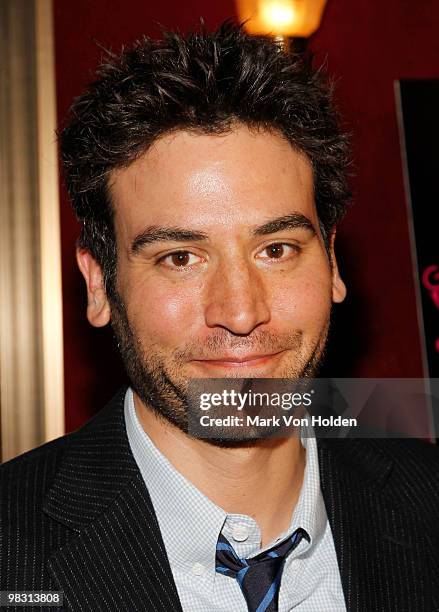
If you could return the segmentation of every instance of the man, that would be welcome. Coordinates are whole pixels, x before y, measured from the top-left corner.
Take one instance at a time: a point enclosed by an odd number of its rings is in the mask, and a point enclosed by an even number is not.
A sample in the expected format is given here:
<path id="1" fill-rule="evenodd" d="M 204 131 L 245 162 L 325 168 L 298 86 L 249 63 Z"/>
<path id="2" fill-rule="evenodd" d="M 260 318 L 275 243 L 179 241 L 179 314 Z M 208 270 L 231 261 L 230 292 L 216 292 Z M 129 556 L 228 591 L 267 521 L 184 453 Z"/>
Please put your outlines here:
<path id="1" fill-rule="evenodd" d="M 61 138 L 67 184 L 76 212 L 84 224 L 76 256 L 87 285 L 89 322 L 96 327 L 112 323 L 131 384 L 83 429 L 14 460 L 2 468 L 2 590 L 62 591 L 66 610 L 305 611 L 439 610 L 437 563 L 438 525 L 437 448 L 410 440 L 321 440 L 293 437 L 258 438 L 252 429 L 234 430 L 232 438 L 199 439 L 188 434 L 188 418 L 194 409 L 188 399 L 190 379 L 308 378 L 314 376 L 324 353 L 332 304 L 343 301 L 346 290 L 338 272 L 334 251 L 335 226 L 344 213 L 348 192 L 345 178 L 347 147 L 322 76 L 268 39 L 247 37 L 240 28 L 226 24 L 213 34 L 167 35 L 161 43 L 147 39 L 102 65 L 98 80 L 74 103 L 71 119 Z"/>

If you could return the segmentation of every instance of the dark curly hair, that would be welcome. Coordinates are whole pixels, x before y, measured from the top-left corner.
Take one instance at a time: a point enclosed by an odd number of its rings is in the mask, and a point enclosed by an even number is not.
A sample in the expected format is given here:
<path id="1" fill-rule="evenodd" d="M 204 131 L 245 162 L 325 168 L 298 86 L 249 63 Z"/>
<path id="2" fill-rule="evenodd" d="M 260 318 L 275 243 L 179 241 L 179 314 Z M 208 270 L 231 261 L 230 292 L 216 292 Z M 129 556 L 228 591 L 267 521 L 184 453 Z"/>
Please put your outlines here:
<path id="1" fill-rule="evenodd" d="M 147 150 L 157 138 L 174 130 L 182 129 L 208 133 L 225 133 L 238 122 L 254 127 L 278 131 L 298 150 L 306 154 L 313 167 L 315 199 L 321 229 L 327 247 L 330 231 L 344 214 L 349 195 L 346 177 L 348 146 L 346 134 L 342 133 L 332 102 L 332 91 L 322 70 L 312 69 L 311 58 L 280 50 L 278 43 L 270 37 L 248 36 L 240 26 L 227 21 L 211 34 L 202 27 L 199 32 L 183 35 L 173 32 L 165 32 L 161 41 L 144 37 L 118 56 L 109 52 L 97 71 L 97 80 L 72 104 L 68 126 L 61 132 L 61 150 L 66 183 L 76 214 L 83 224 L 79 245 L 88 249 L 102 267 L 107 291 L 110 298 L 115 295 L 116 245 L 113 223 L 113 211 L 107 188 L 108 175 L 116 168 L 126 167 Z"/>

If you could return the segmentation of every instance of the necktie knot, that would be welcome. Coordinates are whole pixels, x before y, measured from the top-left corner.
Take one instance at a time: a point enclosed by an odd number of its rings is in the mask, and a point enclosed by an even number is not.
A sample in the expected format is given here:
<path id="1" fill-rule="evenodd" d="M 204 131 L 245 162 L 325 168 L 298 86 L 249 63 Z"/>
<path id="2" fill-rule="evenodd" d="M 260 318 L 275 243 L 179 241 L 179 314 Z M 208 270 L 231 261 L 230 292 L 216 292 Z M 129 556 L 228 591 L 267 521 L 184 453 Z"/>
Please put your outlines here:
<path id="1" fill-rule="evenodd" d="M 267 551 L 261 553 L 250 559 L 243 559 L 239 557 L 230 542 L 221 534 L 218 538 L 216 560 L 216 571 L 222 574 L 236 579 L 243 593 L 247 603 L 249 612 L 278 612 L 278 593 L 285 559 L 299 543 L 303 537 L 310 539 L 305 530 L 298 528 L 291 537 Z"/>

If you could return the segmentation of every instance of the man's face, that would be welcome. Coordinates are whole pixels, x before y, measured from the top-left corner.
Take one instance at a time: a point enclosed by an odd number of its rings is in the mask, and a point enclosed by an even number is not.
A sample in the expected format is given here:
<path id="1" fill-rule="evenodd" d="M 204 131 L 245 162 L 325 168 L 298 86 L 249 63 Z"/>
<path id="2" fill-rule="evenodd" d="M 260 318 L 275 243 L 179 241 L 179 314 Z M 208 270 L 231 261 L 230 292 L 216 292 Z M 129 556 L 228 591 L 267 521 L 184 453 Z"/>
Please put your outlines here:
<path id="1" fill-rule="evenodd" d="M 289 378 L 312 374 L 323 351 L 328 329 L 332 301 L 341 301 L 346 293 L 334 262 L 332 270 L 321 235 L 314 201 L 312 169 L 307 159 L 278 134 L 238 126 L 226 135 L 207 135 L 179 131 L 161 138 L 141 157 L 128 167 L 114 171 L 110 179 L 110 190 L 115 210 L 115 227 L 118 251 L 117 290 L 120 298 L 112 307 L 113 323 L 134 387 L 146 404 L 174 404 L 183 416 L 182 400 L 188 378 L 264 377 Z M 108 310 L 93 320 L 89 306 L 89 319 L 96 325 L 105 324 Z M 144 388 L 156 385 L 155 393 L 148 395 Z"/>

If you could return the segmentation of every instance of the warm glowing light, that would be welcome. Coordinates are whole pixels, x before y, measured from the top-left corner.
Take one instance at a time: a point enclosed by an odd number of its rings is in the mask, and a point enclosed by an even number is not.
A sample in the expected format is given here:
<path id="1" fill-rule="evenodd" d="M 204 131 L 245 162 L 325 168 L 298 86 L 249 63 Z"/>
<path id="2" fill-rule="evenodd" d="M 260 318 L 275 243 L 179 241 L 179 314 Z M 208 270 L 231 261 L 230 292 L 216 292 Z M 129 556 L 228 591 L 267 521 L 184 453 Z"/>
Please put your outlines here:
<path id="1" fill-rule="evenodd" d="M 317 30 L 320 24 L 326 0 L 237 0 L 238 16 L 240 21 L 246 22 L 244 27 L 250 34 L 271 34 L 276 36 L 293 37 L 308 37 Z"/>
<path id="2" fill-rule="evenodd" d="M 261 8 L 261 17 L 269 29 L 272 29 L 277 32 L 281 28 L 292 25 L 294 23 L 295 13 L 292 6 L 288 6 L 288 4 L 277 2 L 276 1 L 264 4 Z"/>

